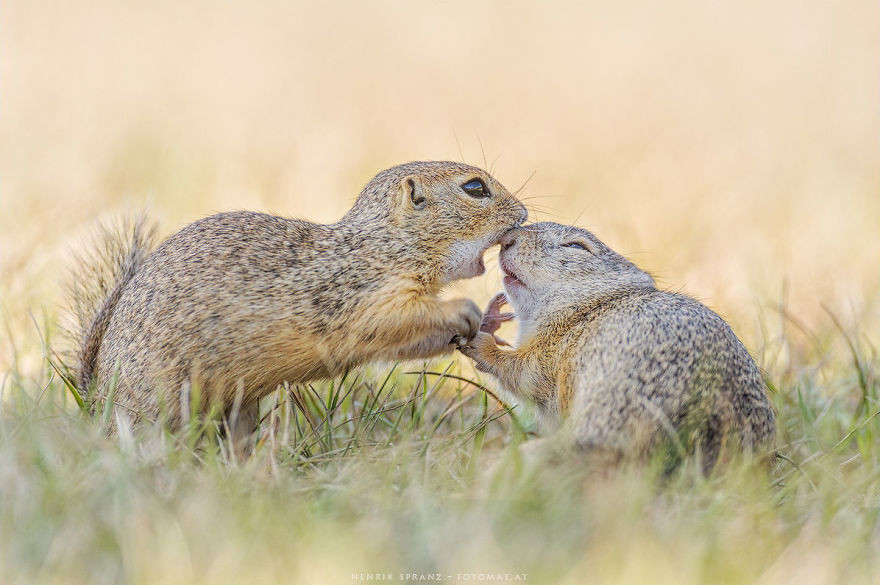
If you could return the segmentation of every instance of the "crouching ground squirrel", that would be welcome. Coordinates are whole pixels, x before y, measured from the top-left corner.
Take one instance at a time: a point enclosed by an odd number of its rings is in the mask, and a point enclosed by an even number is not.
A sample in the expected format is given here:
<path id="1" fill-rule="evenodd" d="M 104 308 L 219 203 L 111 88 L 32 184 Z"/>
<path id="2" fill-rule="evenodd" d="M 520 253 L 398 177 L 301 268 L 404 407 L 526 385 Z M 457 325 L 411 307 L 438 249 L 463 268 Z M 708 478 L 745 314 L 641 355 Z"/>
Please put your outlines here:
<path id="1" fill-rule="evenodd" d="M 252 431 L 257 401 L 285 381 L 294 383 L 336 376 L 351 367 L 374 360 L 425 358 L 453 350 L 452 337 L 472 338 L 480 327 L 481 311 L 468 299 L 441 300 L 436 296 L 445 284 L 484 273 L 483 252 L 528 217 L 525 207 L 486 171 L 455 162 L 413 162 L 382 171 L 363 188 L 350 211 L 337 223 L 325 225 L 253 212 L 222 213 L 191 223 L 153 250 L 153 231 L 142 221 L 129 226 L 125 234 L 111 232 L 91 263 L 84 266 L 74 292 L 79 332 L 77 381 L 80 389 L 90 391 L 93 406 L 109 387 L 115 387 L 115 401 L 130 418 L 168 416 L 172 425 L 187 407 L 186 396 L 197 383 L 202 402 L 242 414 L 242 433 Z"/>
<path id="2" fill-rule="evenodd" d="M 560 437 L 604 457 L 645 456 L 666 439 L 678 451 L 699 452 L 705 469 L 711 468 L 721 455 L 731 451 L 766 452 L 773 448 L 774 418 L 759 368 L 728 325 L 707 307 L 684 295 L 657 290 L 651 277 L 584 230 L 552 223 L 540 223 L 510 231 L 501 241 L 500 266 L 504 272 L 504 292 L 490 302 L 479 334 L 470 342 L 461 344 L 461 351 L 475 360 L 476 369 L 492 374 L 515 400 L 533 404 L 544 424 L 560 426 Z M 509 300 L 519 321 L 519 338 L 514 351 L 499 348 L 494 335 L 502 321 L 512 317 L 498 311 Z"/>

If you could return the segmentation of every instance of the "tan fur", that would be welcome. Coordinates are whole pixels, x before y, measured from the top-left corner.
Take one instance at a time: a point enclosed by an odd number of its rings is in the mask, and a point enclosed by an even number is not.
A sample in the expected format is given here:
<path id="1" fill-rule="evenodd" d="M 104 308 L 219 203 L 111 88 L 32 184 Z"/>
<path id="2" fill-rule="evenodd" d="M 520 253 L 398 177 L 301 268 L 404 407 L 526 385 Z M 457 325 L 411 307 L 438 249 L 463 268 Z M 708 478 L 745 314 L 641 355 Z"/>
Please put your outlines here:
<path id="1" fill-rule="evenodd" d="M 189 392 L 198 388 L 203 400 L 230 412 L 238 397 L 242 410 L 255 408 L 257 400 L 285 381 L 296 383 L 335 376 L 354 366 L 375 360 L 425 358 L 453 350 L 452 337 L 471 338 L 479 327 L 480 312 L 468 299 L 440 300 L 436 295 L 446 283 L 482 273 L 482 253 L 527 217 L 524 206 L 484 170 L 453 162 L 420 162 L 401 165 L 379 173 L 361 192 L 351 210 L 336 224 L 324 225 L 252 212 L 221 213 L 190 224 L 118 275 L 116 293 L 108 294 L 94 314 L 110 316 L 105 322 L 88 324 L 89 341 L 80 347 L 80 386 L 92 389 L 93 404 L 101 401 L 115 378 L 116 401 L 131 418 L 156 418 L 163 410 L 173 422 L 179 419 Z M 476 178 L 482 180 L 491 196 L 478 199 L 464 192 L 461 185 Z"/>
<path id="2" fill-rule="evenodd" d="M 506 274 L 505 292 L 520 322 L 520 338 L 514 351 L 499 348 L 494 337 L 502 302 L 494 301 L 485 315 L 482 330 L 472 342 L 461 344 L 462 352 L 474 359 L 477 368 L 494 376 L 512 399 L 533 405 L 547 427 L 561 426 L 559 437 L 593 453 L 646 456 L 666 438 L 678 448 L 700 451 L 707 470 L 729 451 L 768 452 L 774 443 L 774 417 L 760 372 L 748 352 L 720 317 L 698 302 L 683 295 L 656 290 L 652 278 L 583 229 L 544 222 L 513 230 L 502 239 L 501 265 Z"/>

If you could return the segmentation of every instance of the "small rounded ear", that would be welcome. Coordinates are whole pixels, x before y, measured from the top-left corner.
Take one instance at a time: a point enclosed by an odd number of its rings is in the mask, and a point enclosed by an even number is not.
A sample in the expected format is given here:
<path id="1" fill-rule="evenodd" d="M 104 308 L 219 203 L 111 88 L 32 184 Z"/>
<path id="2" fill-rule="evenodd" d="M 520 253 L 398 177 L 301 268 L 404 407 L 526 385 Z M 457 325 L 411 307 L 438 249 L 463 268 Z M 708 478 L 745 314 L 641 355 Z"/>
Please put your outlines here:
<path id="1" fill-rule="evenodd" d="M 427 204 L 427 198 L 425 190 L 418 177 L 414 175 L 412 175 L 405 178 L 402 182 L 402 186 L 406 199 L 413 208 L 417 210 L 423 209 Z"/>

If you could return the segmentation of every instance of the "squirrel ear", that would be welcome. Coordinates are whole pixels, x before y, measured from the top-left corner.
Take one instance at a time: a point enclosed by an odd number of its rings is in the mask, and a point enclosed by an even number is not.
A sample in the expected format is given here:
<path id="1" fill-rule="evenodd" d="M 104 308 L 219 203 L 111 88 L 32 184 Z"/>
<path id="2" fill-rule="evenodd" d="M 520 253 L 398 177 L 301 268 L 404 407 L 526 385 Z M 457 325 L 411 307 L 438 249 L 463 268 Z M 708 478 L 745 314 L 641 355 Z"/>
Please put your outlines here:
<path id="1" fill-rule="evenodd" d="M 423 187 L 417 176 L 412 175 L 405 178 L 402 182 L 402 187 L 406 197 L 415 210 L 422 210 L 427 204 L 427 198 Z"/>

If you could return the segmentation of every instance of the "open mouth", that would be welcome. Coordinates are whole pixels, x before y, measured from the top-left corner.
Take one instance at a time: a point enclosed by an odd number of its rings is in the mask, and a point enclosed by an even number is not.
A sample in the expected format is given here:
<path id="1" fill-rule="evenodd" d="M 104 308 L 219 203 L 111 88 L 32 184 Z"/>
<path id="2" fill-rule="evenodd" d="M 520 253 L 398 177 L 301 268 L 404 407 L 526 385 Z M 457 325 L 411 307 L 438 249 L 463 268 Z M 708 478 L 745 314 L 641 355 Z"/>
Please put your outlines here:
<path id="1" fill-rule="evenodd" d="M 501 265 L 501 269 L 504 274 L 503 283 L 505 287 L 514 286 L 518 286 L 525 287 L 524 283 L 520 280 L 514 272 L 508 267 L 502 263 Z"/>

